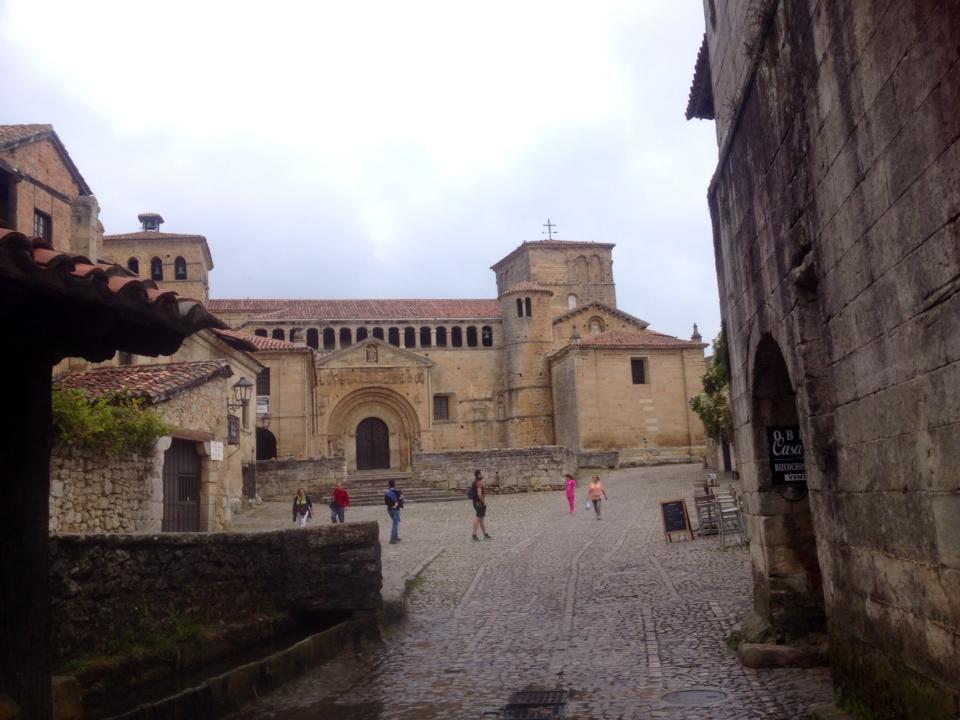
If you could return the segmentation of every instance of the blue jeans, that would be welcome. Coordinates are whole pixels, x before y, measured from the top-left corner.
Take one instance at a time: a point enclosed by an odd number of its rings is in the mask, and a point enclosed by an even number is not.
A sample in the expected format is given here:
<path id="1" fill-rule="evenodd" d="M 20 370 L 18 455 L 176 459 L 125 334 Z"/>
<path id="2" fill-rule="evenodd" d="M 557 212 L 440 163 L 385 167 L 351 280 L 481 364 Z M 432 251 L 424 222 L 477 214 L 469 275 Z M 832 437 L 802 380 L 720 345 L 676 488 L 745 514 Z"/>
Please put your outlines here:
<path id="1" fill-rule="evenodd" d="M 387 509 L 392 522 L 391 531 L 391 542 L 399 540 L 398 531 L 399 531 L 400 513 L 400 508 Z"/>
<path id="2" fill-rule="evenodd" d="M 335 506 L 331 508 L 331 521 L 334 523 L 345 523 L 345 508 L 340 506 Z"/>

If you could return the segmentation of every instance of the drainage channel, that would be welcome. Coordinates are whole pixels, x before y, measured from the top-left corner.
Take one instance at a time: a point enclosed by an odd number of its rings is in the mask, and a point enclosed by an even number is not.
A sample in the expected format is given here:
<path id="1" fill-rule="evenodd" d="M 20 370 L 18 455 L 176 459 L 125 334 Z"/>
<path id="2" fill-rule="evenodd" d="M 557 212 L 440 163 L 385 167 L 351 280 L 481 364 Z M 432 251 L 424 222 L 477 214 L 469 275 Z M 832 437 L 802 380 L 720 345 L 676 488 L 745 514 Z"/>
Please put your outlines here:
<path id="1" fill-rule="evenodd" d="M 560 717 L 566 704 L 567 692 L 560 690 L 524 690 L 512 694 L 501 712 L 500 717 L 504 720 L 541 720 Z"/>

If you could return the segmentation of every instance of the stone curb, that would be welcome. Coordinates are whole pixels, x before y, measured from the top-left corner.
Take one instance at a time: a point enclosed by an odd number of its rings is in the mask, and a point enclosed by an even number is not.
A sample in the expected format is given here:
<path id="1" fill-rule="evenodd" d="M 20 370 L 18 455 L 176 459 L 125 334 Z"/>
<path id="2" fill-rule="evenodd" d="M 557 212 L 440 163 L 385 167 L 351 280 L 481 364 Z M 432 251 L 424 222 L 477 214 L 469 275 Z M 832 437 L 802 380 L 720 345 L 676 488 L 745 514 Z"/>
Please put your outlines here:
<path id="1" fill-rule="evenodd" d="M 260 660 L 245 664 L 205 681 L 199 685 L 155 703 L 144 704 L 130 711 L 107 720 L 158 720 L 162 718 L 217 718 L 234 711 L 263 694 L 276 689 L 313 666 L 337 656 L 345 646 L 358 644 L 379 638 L 375 627 L 362 618 L 345 622 L 298 642 L 286 649 L 270 655 Z"/>
<path id="2" fill-rule="evenodd" d="M 382 593 L 383 601 L 383 616 L 385 625 L 393 625 L 402 622 L 405 618 L 407 613 L 406 604 L 410 593 L 409 582 L 418 576 L 443 552 L 443 548 L 438 548 L 397 579 L 391 580 L 389 585 L 385 582 Z"/>

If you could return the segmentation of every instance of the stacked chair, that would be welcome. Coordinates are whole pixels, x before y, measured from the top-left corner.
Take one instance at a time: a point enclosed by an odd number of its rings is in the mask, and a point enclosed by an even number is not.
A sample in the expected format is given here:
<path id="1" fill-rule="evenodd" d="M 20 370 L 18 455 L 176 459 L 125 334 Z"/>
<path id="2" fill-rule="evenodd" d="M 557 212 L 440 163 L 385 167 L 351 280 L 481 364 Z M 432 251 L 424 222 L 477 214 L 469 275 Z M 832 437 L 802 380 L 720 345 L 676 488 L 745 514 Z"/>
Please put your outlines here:
<path id="1" fill-rule="evenodd" d="M 698 535 L 719 534 L 722 547 L 726 547 L 728 540 L 731 544 L 742 545 L 747 543 L 747 538 L 743 514 L 739 498 L 733 486 L 728 486 L 726 491 L 720 490 L 719 486 L 713 485 L 715 476 L 711 476 L 705 483 L 697 485 L 698 493 L 693 497 L 698 520 Z"/>

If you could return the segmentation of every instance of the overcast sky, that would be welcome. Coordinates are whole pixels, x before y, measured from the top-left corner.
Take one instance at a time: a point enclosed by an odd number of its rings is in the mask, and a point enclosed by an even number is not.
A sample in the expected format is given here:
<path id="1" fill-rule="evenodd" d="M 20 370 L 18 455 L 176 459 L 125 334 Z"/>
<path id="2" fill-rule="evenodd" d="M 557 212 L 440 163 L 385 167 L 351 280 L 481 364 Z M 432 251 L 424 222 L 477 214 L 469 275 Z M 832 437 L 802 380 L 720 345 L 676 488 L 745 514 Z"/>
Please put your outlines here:
<path id="1" fill-rule="evenodd" d="M 683 115 L 704 24 L 701 3 L 672 0 L 466 2 L 462 0 L 354 2 L 164 0 L 150 3 L 127 0 L 0 0 L 0 123 L 52 123 L 99 201 L 108 234 L 138 230 L 137 213 L 154 210 L 165 217 L 164 231 L 205 234 L 214 257 L 211 297 L 398 298 L 493 298 L 497 292 L 490 266 L 522 242 L 540 239 L 548 216 L 558 227 L 558 239 L 613 242 L 618 306 L 662 331 L 688 338 L 694 321 L 709 340 L 720 328 L 706 189 L 718 157 L 713 122 L 685 121 Z"/>

